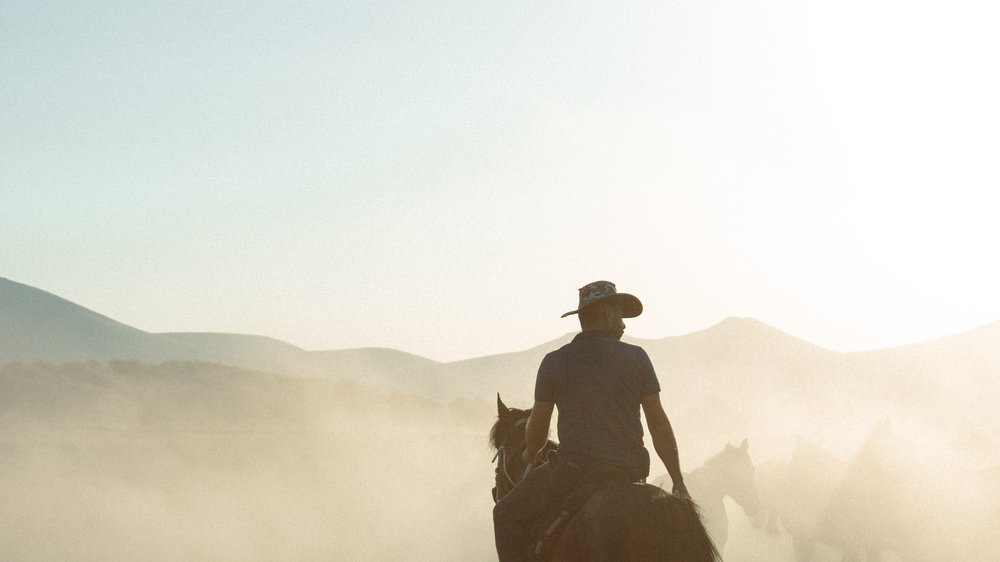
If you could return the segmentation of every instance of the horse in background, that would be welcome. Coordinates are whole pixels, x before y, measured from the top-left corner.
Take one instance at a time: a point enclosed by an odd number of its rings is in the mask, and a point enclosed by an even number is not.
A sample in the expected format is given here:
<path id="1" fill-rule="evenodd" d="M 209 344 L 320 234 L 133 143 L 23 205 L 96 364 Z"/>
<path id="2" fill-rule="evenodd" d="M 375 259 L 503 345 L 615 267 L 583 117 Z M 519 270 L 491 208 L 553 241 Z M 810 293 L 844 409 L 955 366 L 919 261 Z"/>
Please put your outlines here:
<path id="1" fill-rule="evenodd" d="M 745 438 L 739 447 L 726 444 L 722 451 L 709 459 L 700 467 L 684 475 L 684 481 L 693 499 L 701 508 L 709 533 L 717 547 L 723 549 L 728 537 L 729 522 L 723 498 L 729 497 L 738 504 L 755 525 L 759 524 L 760 501 L 755 478 L 755 469 L 748 452 L 748 442 Z M 653 484 L 665 489 L 671 485 L 669 475 L 665 474 L 653 480 Z"/>
<path id="2" fill-rule="evenodd" d="M 658 487 L 646 484 L 618 483 L 604 487 L 589 497 L 578 511 L 565 522 L 548 559 L 554 561 L 597 561 L 612 560 L 626 562 L 660 561 L 665 562 L 721 562 L 721 558 L 702 522 L 696 506 L 689 500 L 678 498 Z M 498 417 L 490 432 L 490 443 L 496 454 L 494 499 L 499 502 L 533 467 L 521 461 L 525 446 L 525 426 L 531 410 L 509 409 L 497 395 Z M 554 450 L 558 445 L 550 440 L 545 449 Z"/>
<path id="3" fill-rule="evenodd" d="M 790 459 L 786 461 L 769 461 L 757 466 L 757 481 L 762 499 L 761 505 L 767 534 L 776 537 L 783 527 L 791 537 L 796 559 L 800 562 L 809 562 L 817 542 L 817 531 L 822 517 L 848 464 L 823 447 L 797 440 Z"/>
<path id="4" fill-rule="evenodd" d="M 830 545 L 842 552 L 844 561 L 876 560 L 889 553 L 909 562 L 928 562 L 944 560 L 995 560 L 1000 544 L 995 532 L 1000 526 L 981 473 L 963 467 L 939 451 L 928 451 L 925 444 L 917 444 L 893 429 L 890 421 L 884 420 L 875 427 L 852 460 L 836 487 L 816 529 L 817 542 Z"/>

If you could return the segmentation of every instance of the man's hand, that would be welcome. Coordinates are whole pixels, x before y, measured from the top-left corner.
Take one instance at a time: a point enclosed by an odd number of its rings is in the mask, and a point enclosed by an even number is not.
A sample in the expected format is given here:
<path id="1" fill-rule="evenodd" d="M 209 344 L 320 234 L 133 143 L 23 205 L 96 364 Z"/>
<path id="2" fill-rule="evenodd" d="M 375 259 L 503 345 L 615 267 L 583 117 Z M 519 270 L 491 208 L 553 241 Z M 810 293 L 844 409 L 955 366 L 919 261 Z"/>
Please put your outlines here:
<path id="1" fill-rule="evenodd" d="M 682 499 L 691 500 L 691 497 L 684 483 L 681 482 L 673 484 L 672 493 L 674 496 Z"/>

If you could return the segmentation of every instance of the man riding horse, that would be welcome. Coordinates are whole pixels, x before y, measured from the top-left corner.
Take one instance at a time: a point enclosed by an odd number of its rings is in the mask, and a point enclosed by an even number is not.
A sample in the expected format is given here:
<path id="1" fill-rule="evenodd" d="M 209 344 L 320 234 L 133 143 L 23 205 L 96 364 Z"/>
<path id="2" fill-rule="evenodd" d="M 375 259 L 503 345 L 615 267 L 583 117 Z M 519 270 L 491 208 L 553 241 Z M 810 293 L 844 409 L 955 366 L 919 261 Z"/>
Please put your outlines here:
<path id="1" fill-rule="evenodd" d="M 642 313 L 642 303 L 633 295 L 617 292 L 614 283 L 597 280 L 579 289 L 579 307 L 563 315 L 578 314 L 582 331 L 567 345 L 546 355 L 539 368 L 535 386 L 535 400 L 526 427 L 525 460 L 529 462 L 546 446 L 553 407 L 559 407 L 558 427 L 559 447 L 555 459 L 531 471 L 508 493 L 498 500 L 493 512 L 496 547 L 501 562 L 526 560 L 529 555 L 529 534 L 531 524 L 584 484 L 597 480 L 642 482 L 648 475 L 650 460 L 644 445 L 640 409 L 644 412 L 655 450 L 672 478 L 674 496 L 690 499 L 681 473 L 676 442 L 671 425 L 660 401 L 660 386 L 650 359 L 644 349 L 620 341 L 625 329 L 623 318 L 635 318 Z"/>

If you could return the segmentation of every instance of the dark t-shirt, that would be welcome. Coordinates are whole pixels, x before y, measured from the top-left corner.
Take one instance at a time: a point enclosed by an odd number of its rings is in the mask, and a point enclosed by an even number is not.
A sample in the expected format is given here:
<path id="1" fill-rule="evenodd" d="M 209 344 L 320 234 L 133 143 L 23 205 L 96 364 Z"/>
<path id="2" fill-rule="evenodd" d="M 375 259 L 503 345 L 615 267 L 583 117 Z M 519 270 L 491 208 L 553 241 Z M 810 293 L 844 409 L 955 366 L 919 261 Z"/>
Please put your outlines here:
<path id="1" fill-rule="evenodd" d="M 641 398 L 661 390 L 649 357 L 642 348 L 619 341 L 617 337 L 603 332 L 581 332 L 570 343 L 546 355 L 539 368 L 535 389 L 535 400 L 555 403 L 558 409 L 559 454 L 586 467 L 615 465 L 637 470 L 644 476 L 649 472 L 649 456 L 644 446 L 640 410 Z"/>

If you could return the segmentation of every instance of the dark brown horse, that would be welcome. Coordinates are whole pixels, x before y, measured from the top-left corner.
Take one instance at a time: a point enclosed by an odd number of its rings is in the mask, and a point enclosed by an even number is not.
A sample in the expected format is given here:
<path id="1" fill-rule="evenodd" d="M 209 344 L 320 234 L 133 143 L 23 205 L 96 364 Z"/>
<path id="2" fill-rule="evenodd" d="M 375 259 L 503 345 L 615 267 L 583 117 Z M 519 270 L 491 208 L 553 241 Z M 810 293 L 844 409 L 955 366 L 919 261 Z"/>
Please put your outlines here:
<path id="1" fill-rule="evenodd" d="M 565 525 L 552 550 L 551 561 L 612 561 L 717 562 L 721 559 L 702 522 L 696 507 L 691 501 L 675 497 L 659 487 L 645 484 L 612 484 L 595 493 Z M 521 460 L 525 446 L 525 426 L 531 410 L 508 409 L 498 397 L 498 420 L 490 431 L 491 445 L 496 451 L 496 486 L 493 493 L 495 502 L 508 493 L 532 467 Z M 552 450 L 558 446 L 550 441 L 545 449 Z"/>

